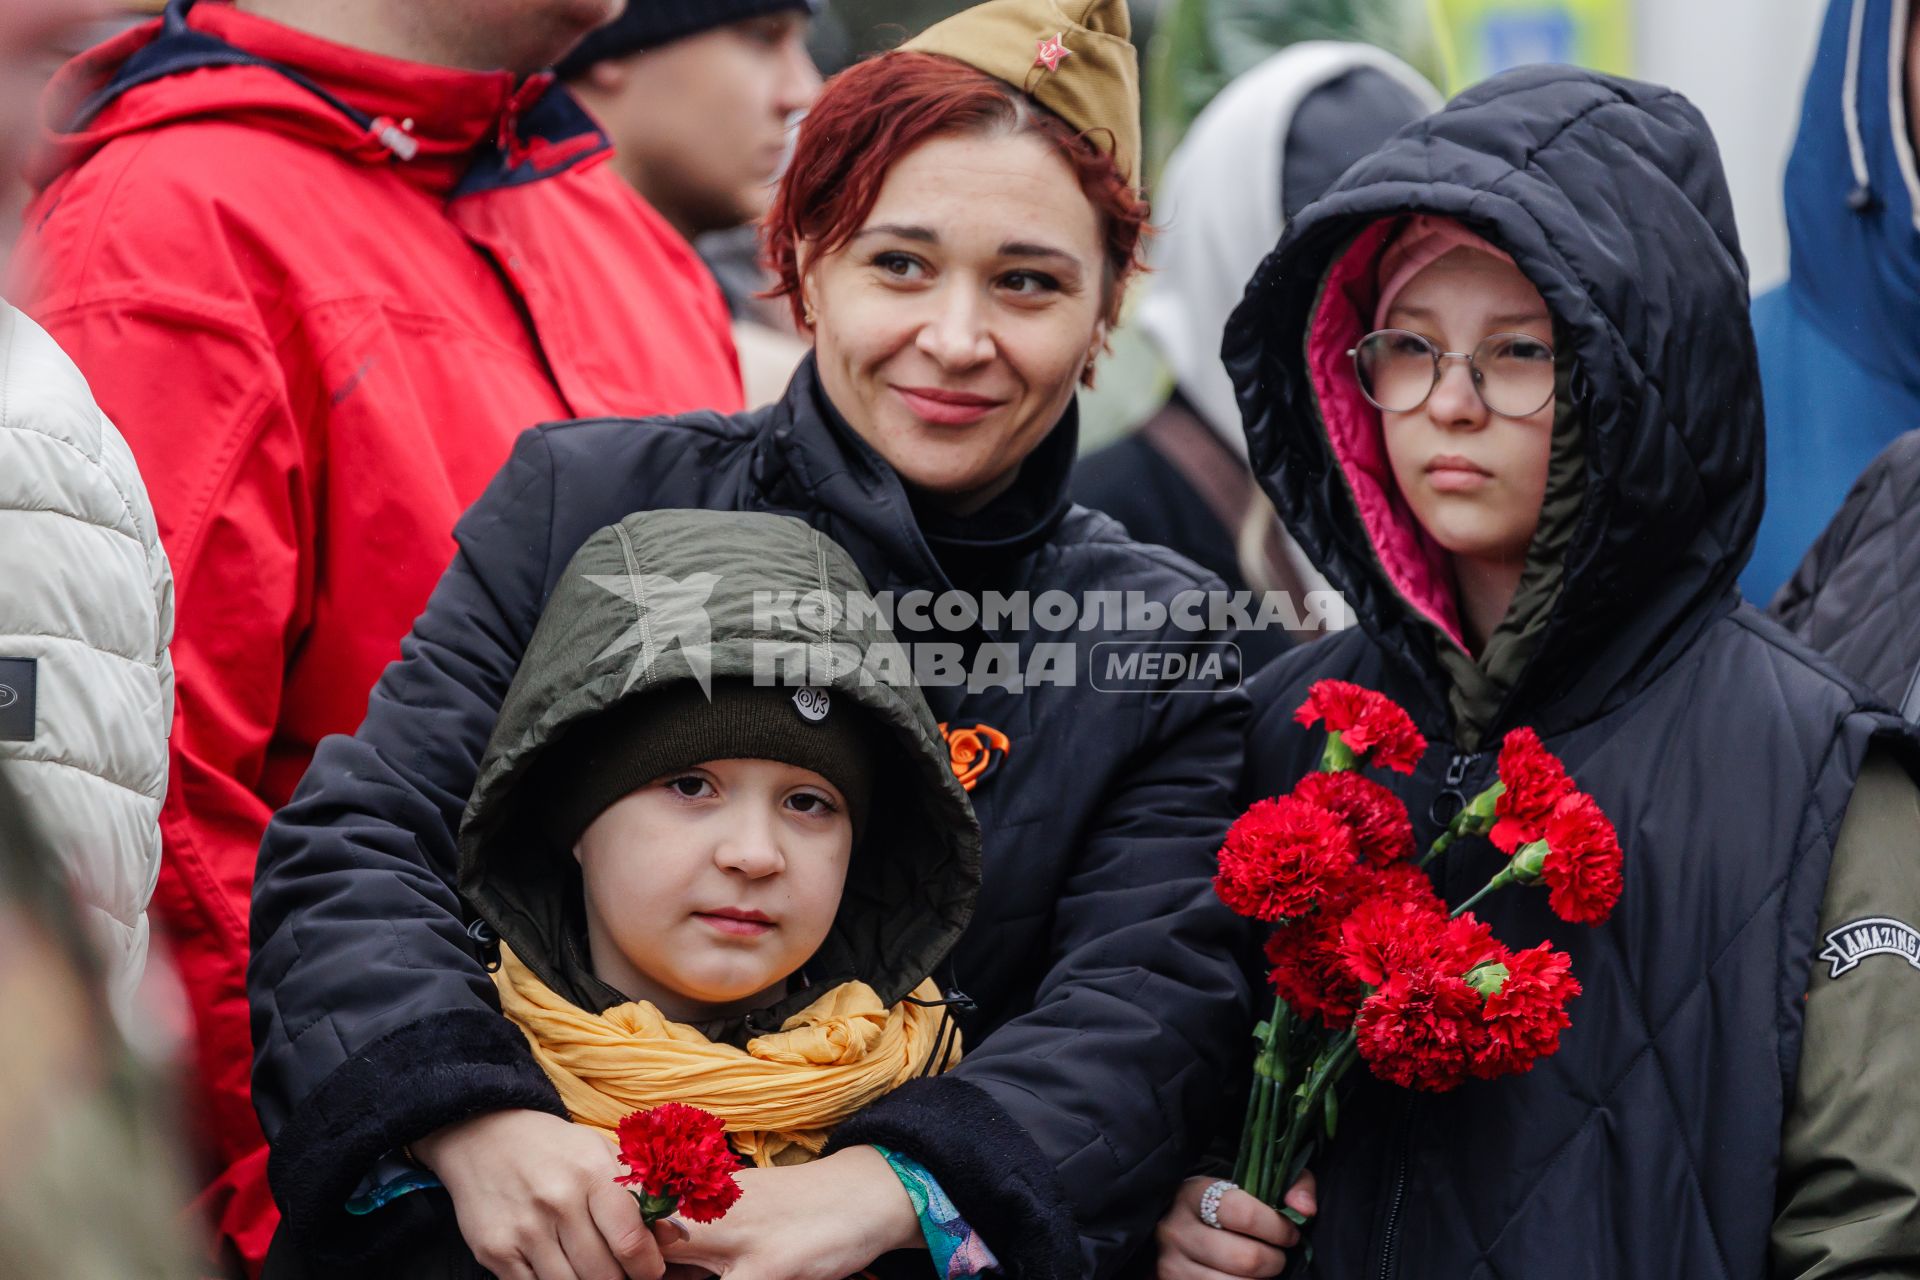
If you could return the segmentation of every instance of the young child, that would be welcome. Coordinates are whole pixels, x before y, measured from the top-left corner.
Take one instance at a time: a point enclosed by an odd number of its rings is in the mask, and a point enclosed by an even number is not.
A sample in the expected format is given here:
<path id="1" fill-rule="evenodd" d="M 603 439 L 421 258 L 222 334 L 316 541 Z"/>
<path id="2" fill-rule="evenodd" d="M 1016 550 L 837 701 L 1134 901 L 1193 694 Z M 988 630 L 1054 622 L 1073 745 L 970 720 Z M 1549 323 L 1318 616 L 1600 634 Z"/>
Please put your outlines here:
<path id="1" fill-rule="evenodd" d="M 1848 926 L 1877 920 L 1882 943 L 1920 926 L 1920 809 L 1912 731 L 1740 599 L 1735 586 L 1762 506 L 1762 411 L 1743 264 L 1714 144 L 1697 110 L 1673 92 L 1566 68 L 1531 67 L 1489 80 L 1363 160 L 1299 220 L 1259 273 L 1228 331 L 1227 356 L 1246 415 L 1252 462 L 1288 523 L 1364 624 L 1283 659 L 1262 676 L 1249 748 L 1250 794 L 1281 794 L 1314 765 L 1322 737 L 1291 720 L 1311 681 L 1332 676 L 1381 690 L 1411 710 L 1435 747 L 1400 791 L 1425 841 L 1491 777 L 1503 734 L 1530 724 L 1615 821 L 1626 855 L 1624 897 L 1603 928 L 1563 926 L 1538 892 L 1490 898 L 1485 916 L 1511 946 L 1553 939 L 1584 984 L 1559 1052 L 1525 1074 L 1432 1096 L 1358 1077 L 1321 1166 L 1312 1274 L 1334 1276 L 1742 1277 L 1913 1274 L 1920 1234 L 1920 982 L 1907 951 L 1849 940 Z M 1452 902 L 1486 882 L 1501 857 L 1486 841 L 1459 842 L 1431 870 Z"/>
<path id="2" fill-rule="evenodd" d="M 472 932 L 499 956 L 494 975 L 503 1013 L 520 1027 L 556 1092 L 549 1108 L 610 1135 L 628 1112 L 676 1100 L 719 1115 L 737 1152 L 752 1165 L 789 1164 L 821 1156 L 837 1124 L 903 1083 L 944 1070 L 960 1058 L 959 1036 L 934 973 L 970 917 L 979 879 L 979 830 L 931 713 L 917 688 L 872 680 L 858 663 L 894 640 L 883 622 L 836 615 L 866 584 L 843 550 L 799 520 L 766 514 L 668 511 L 636 514 L 586 541 L 548 603 L 505 700 L 461 828 L 459 886 L 480 921 Z M 908 1143 L 883 1150 L 921 1214 L 941 1275 L 971 1275 L 993 1261 Z M 438 1232 L 389 1274 L 466 1275 L 474 1260 L 443 1211 Z M 390 1213 L 398 1189 L 432 1185 L 432 1178 L 389 1175 L 362 1208 Z M 835 601 L 825 611 L 772 605 L 813 591 Z M 805 685 L 775 684 L 768 677 L 803 671 Z"/>

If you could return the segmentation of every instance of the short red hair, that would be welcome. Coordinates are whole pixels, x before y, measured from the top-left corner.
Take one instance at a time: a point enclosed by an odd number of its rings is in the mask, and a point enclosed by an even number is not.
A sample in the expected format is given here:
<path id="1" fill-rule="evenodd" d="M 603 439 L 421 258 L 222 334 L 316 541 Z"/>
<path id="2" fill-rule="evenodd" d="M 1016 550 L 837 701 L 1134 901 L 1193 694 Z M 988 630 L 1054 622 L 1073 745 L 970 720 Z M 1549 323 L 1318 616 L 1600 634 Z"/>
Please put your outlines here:
<path id="1" fill-rule="evenodd" d="M 794 154 L 762 228 L 766 254 L 776 279 L 767 296 L 787 298 L 801 324 L 799 245 L 810 242 L 816 254 L 832 253 L 846 244 L 869 216 L 890 166 L 918 146 L 939 136 L 986 133 L 1029 134 L 1048 140 L 1074 172 L 1084 193 L 1099 214 L 1104 228 L 1108 321 L 1116 320 L 1125 282 L 1138 269 L 1149 210 L 1145 200 L 1117 169 L 1112 156 L 1019 90 L 962 62 L 938 55 L 896 50 L 851 67 L 830 80 L 799 129 Z"/>

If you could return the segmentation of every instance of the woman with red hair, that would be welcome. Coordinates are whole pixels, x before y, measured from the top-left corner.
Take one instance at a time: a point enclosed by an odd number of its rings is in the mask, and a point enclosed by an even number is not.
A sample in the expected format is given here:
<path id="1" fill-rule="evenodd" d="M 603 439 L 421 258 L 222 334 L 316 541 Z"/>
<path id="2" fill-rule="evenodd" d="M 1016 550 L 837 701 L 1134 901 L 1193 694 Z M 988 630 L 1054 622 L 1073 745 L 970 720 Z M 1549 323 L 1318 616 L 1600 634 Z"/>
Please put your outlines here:
<path id="1" fill-rule="evenodd" d="M 1217 583 L 1068 499 L 1077 387 L 1089 381 L 1136 265 L 1146 210 L 1138 195 L 1137 79 L 1123 0 L 993 0 L 835 79 L 803 126 L 766 231 L 779 289 L 816 346 L 781 402 L 751 414 L 555 424 L 532 430 L 456 532 L 457 554 L 354 737 L 330 739 L 262 845 L 253 903 L 255 1095 L 273 1150 L 269 1178 L 302 1253 L 350 1267 L 393 1255 L 406 1235 L 457 1223 L 487 1270 L 518 1280 L 660 1275 L 664 1259 L 735 1277 L 840 1280 L 895 1252 L 929 1249 L 941 1274 L 969 1274 L 987 1254 L 1016 1277 L 1111 1275 L 1141 1248 L 1215 1122 L 1251 1021 L 1238 927 L 1210 894 L 1212 856 L 1234 811 L 1244 712 L 1237 660 L 1203 594 Z M 938 975 L 967 1043 L 956 1070 L 905 1085 L 842 1124 L 821 1160 L 739 1173 L 744 1198 L 720 1223 L 645 1230 L 603 1138 L 572 1123 L 518 1031 L 494 1007 L 485 936 L 469 937 L 455 891 L 456 831 L 504 694 L 565 565 L 590 534 L 634 511 L 677 507 L 794 513 L 844 546 L 885 600 L 984 830 L 983 885 L 972 921 Z M 829 654 L 838 602 L 770 600 L 765 628 L 805 631 Z M 642 608 L 635 660 L 697 646 L 703 634 Z M 632 594 L 691 589 L 635 579 Z"/>

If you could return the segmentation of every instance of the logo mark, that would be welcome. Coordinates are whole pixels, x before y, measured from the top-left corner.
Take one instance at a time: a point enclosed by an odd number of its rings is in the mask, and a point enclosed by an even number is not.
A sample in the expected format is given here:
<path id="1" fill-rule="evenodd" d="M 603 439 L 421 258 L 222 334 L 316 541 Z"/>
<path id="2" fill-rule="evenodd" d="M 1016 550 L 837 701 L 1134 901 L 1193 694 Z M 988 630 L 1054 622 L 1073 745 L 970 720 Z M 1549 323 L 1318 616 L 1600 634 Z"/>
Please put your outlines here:
<path id="1" fill-rule="evenodd" d="M 5 684 L 0 684 L 0 709 L 10 707 L 19 701 L 19 694 L 14 688 Z"/>
<path id="2" fill-rule="evenodd" d="M 830 710 L 830 698 L 827 691 L 810 687 L 802 687 L 794 693 L 792 700 L 800 715 L 806 720 L 812 723 L 818 723 L 827 718 Z"/>
<path id="3" fill-rule="evenodd" d="M 638 649 L 622 691 L 633 689 L 671 645 L 678 643 L 689 673 L 699 684 L 704 694 L 711 699 L 711 622 L 705 606 L 720 579 L 718 575 L 702 572 L 680 579 L 656 574 L 634 575 L 585 575 L 590 583 L 635 605 L 635 620 L 596 656 L 595 663 L 630 649 Z"/>
<path id="4" fill-rule="evenodd" d="M 1864 959 L 1874 955 L 1896 955 L 1916 969 L 1920 969 L 1920 932 L 1903 922 L 1893 918 L 1868 918 L 1846 924 L 1827 935 L 1826 945 L 1817 957 L 1831 962 L 1830 978 L 1837 978 L 1857 967 Z"/>
<path id="5" fill-rule="evenodd" d="M 1240 686 L 1243 671 L 1238 644 L 1228 641 L 1105 641 L 1092 646 L 1091 681 L 1093 688 L 1108 692 L 1208 692 Z M 1228 681 L 1228 665 L 1233 666 L 1232 681 Z"/>

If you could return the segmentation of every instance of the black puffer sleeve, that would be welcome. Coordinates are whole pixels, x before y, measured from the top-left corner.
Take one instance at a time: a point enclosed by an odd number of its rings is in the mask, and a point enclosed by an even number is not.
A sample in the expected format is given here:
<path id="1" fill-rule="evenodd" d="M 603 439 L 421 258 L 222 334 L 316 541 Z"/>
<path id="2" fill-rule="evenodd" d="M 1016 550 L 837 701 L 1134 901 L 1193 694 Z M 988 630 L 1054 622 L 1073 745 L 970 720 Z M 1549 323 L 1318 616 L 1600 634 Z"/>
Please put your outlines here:
<path id="1" fill-rule="evenodd" d="M 545 435 L 536 429 L 521 437 L 510 459 L 456 529 L 457 553 L 400 652 L 372 692 L 367 718 L 355 736 L 324 739 L 292 801 L 272 820 L 260 852 L 253 895 L 248 986 L 255 1049 L 253 1098 L 272 1149 L 268 1177 L 289 1229 L 306 1248 L 339 1260 L 368 1255 L 405 1215 L 347 1215 L 344 1204 L 381 1155 L 455 1120 L 510 1107 L 566 1113 L 517 1029 L 499 1014 L 493 986 L 465 932 L 455 890 L 455 832 L 505 692 L 536 623 L 548 574 L 553 501 L 552 466 Z"/>

